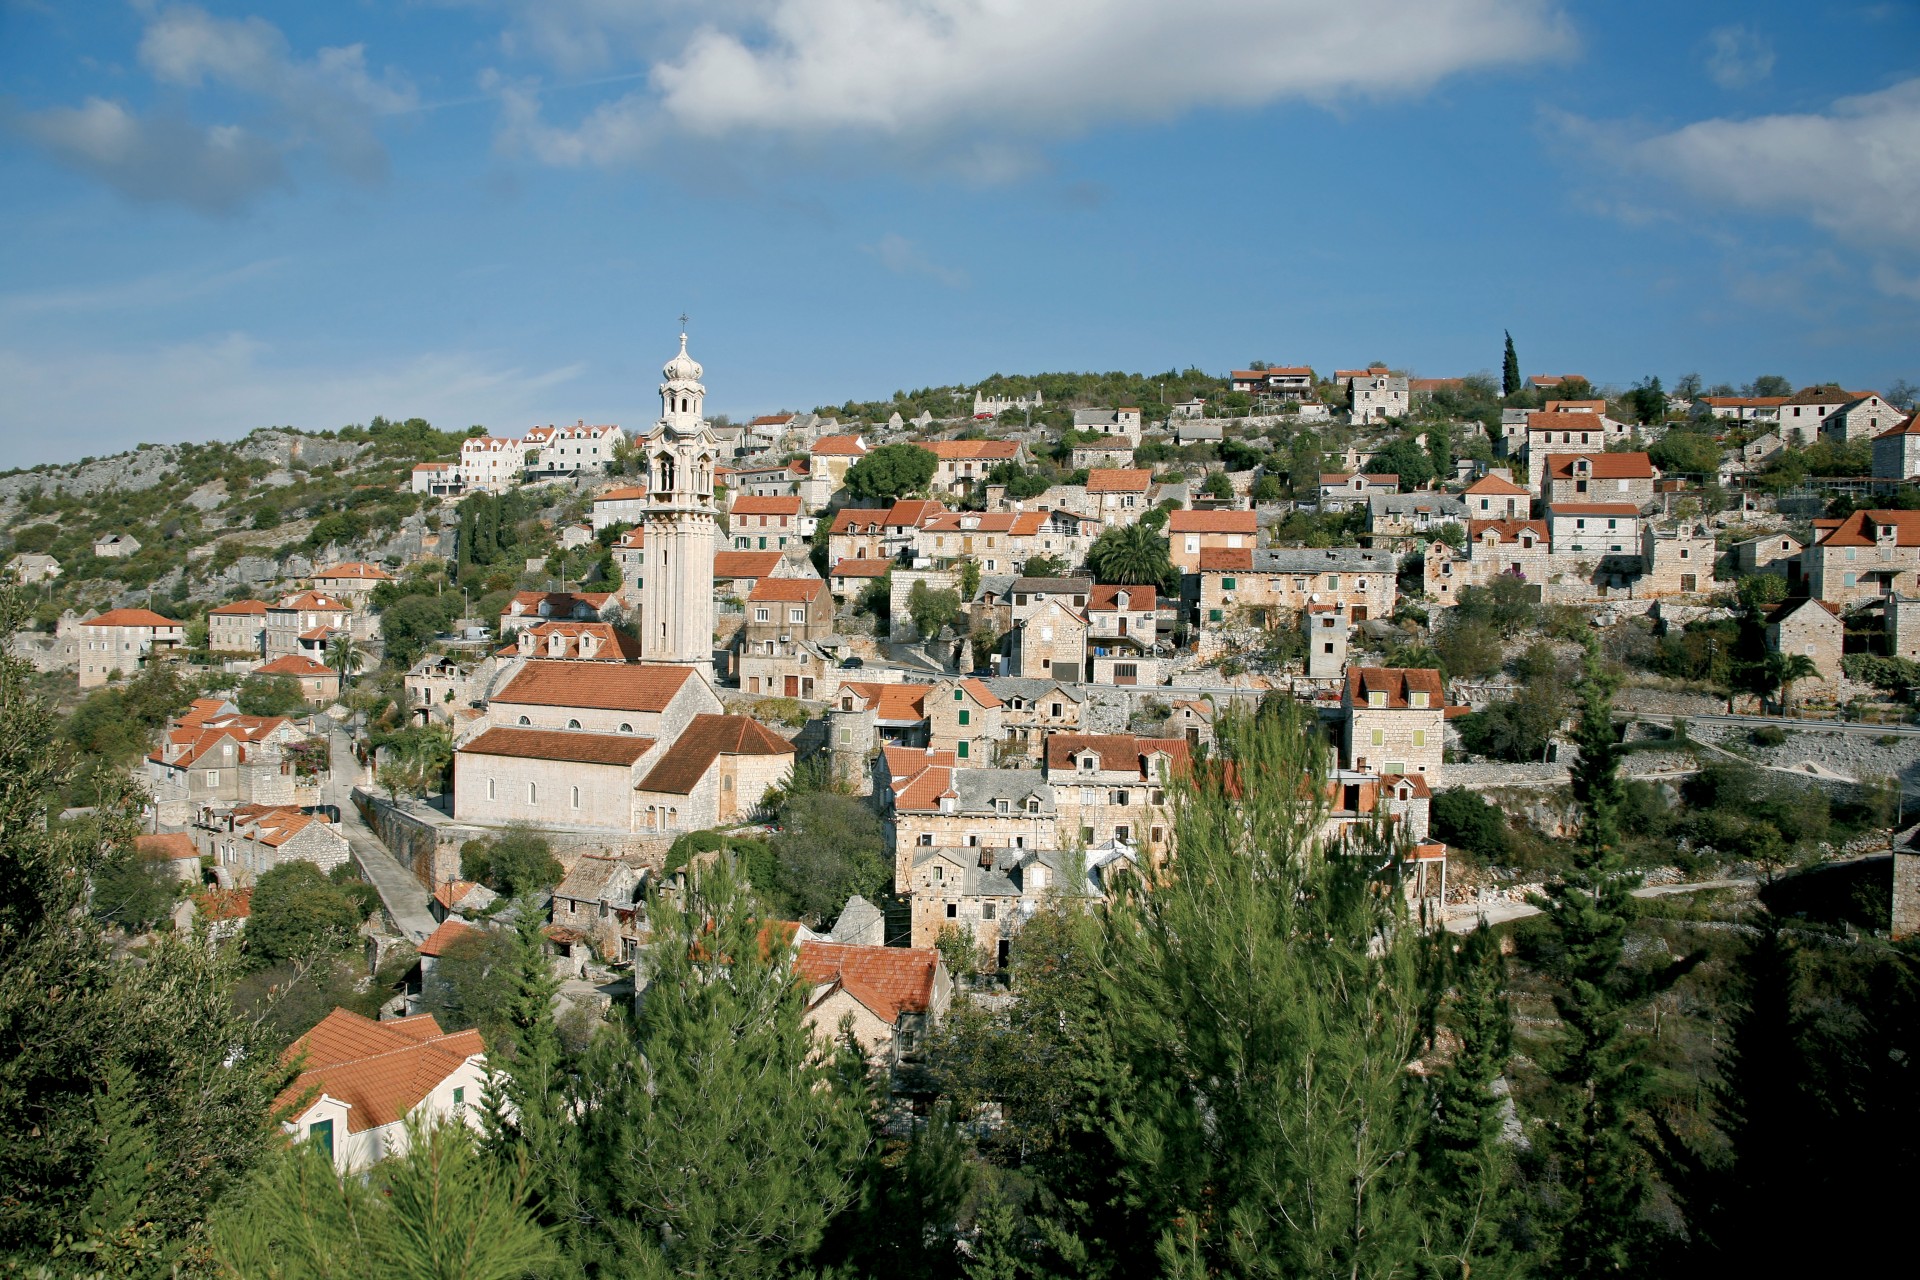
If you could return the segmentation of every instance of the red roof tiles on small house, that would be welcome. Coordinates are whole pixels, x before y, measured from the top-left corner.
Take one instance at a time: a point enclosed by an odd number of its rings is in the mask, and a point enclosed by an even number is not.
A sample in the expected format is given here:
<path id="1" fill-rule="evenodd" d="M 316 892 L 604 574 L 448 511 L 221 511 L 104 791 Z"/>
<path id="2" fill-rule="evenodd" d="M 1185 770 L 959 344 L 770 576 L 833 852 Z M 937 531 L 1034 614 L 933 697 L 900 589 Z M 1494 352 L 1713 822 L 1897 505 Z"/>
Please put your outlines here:
<path id="1" fill-rule="evenodd" d="M 135 836 L 135 849 L 140 855 L 154 860 L 177 861 L 197 861 L 201 855 L 186 833 L 177 832 Z"/>
<path id="2" fill-rule="evenodd" d="M 1097 584 L 1091 590 L 1086 608 L 1086 612 L 1149 611 L 1157 608 L 1157 588 L 1150 584 L 1123 585 L 1109 584 Z M 1124 605 L 1119 601 L 1123 592 L 1128 599 Z"/>
<path id="3" fill-rule="evenodd" d="M 1872 546 L 1878 543 L 1880 529 L 1891 530 L 1894 544 L 1903 547 L 1920 546 L 1920 511 L 1907 511 L 1876 509 L 1855 511 L 1816 539 L 1816 546 Z M 1828 522 L 1817 519 L 1814 523 L 1817 536 Z"/>
<path id="4" fill-rule="evenodd" d="M 1470 496 L 1530 496 L 1531 491 L 1526 488 L 1500 476 L 1490 474 L 1478 480 L 1464 490 L 1464 494 Z"/>
<path id="5" fill-rule="evenodd" d="M 841 695 L 843 703 L 849 695 L 876 712 L 877 718 L 883 722 L 917 722 L 926 719 L 924 699 L 932 685 L 912 683 L 886 683 L 862 681 L 842 681 Z"/>
<path id="6" fill-rule="evenodd" d="M 939 953 L 931 948 L 865 946 L 808 940 L 800 943 L 795 960 L 795 973 L 802 979 L 817 986 L 838 986 L 886 1024 L 894 1024 L 902 1013 L 925 1013 L 931 1008 Z"/>
<path id="7" fill-rule="evenodd" d="M 81 625 L 104 627 L 150 628 L 159 629 L 184 627 L 183 623 L 169 619 L 150 610 L 135 608 L 112 609 L 87 621 Z"/>
<path id="8" fill-rule="evenodd" d="M 1086 487 L 1088 494 L 1109 493 L 1126 493 L 1145 494 L 1151 485 L 1152 473 L 1150 469 L 1094 469 L 1089 471 Z"/>
<path id="9" fill-rule="evenodd" d="M 1920 436 L 1920 413 L 1914 413 L 1903 421 L 1876 436 L 1875 439 L 1887 439 L 1913 435 Z"/>
<path id="10" fill-rule="evenodd" d="M 1549 476 L 1556 480 L 1574 478 L 1576 464 L 1583 462 L 1588 464 L 1593 479 L 1652 479 L 1655 473 L 1647 453 L 1598 452 L 1594 453 L 1568 453 L 1548 455 Z"/>
<path id="11" fill-rule="evenodd" d="M 841 561 L 830 569 L 830 577 L 851 578 L 878 578 L 886 576 L 893 569 L 895 562 L 889 559 L 869 558 L 850 558 Z"/>
<path id="12" fill-rule="evenodd" d="M 479 934 L 479 930 L 456 919 L 449 918 L 438 926 L 418 947 L 418 954 L 430 958 L 438 958 L 446 954 L 452 945 L 465 937 Z"/>
<path id="13" fill-rule="evenodd" d="M 1072 772 L 1075 768 L 1075 758 L 1090 750 L 1099 757 L 1099 768 L 1104 771 L 1137 773 L 1141 778 L 1155 780 L 1150 772 L 1149 758 L 1159 754 L 1170 756 L 1170 767 L 1176 770 L 1184 768 L 1192 760 L 1186 738 L 1160 738 L 1123 734 L 1052 733 L 1046 739 L 1046 765 L 1049 772 Z"/>
<path id="14" fill-rule="evenodd" d="M 740 494 L 734 498 L 730 513 L 735 516 L 775 516 L 795 518 L 801 514 L 802 504 L 799 495 L 756 496 L 751 494 Z"/>
<path id="15" fill-rule="evenodd" d="M 337 671 L 304 655 L 293 654 L 280 657 L 255 668 L 255 674 L 314 678 L 338 675 Z"/>
<path id="16" fill-rule="evenodd" d="M 917 446 L 932 452 L 943 461 L 1000 461 L 1011 460 L 1017 457 L 1020 446 L 1017 441 L 1003 440 L 948 440 L 921 443 Z"/>
<path id="17" fill-rule="evenodd" d="M 728 580 L 755 579 L 770 576 L 778 566 L 782 557 L 781 552 L 721 551 L 715 553 L 713 575 L 716 580 Z"/>
<path id="18" fill-rule="evenodd" d="M 1432 669 L 1418 669 L 1350 667 L 1347 674 L 1346 695 L 1349 706 L 1366 707 L 1373 705 L 1370 695 L 1384 694 L 1384 706 L 1393 709 L 1413 709 L 1410 694 L 1426 693 L 1427 709 L 1444 710 L 1445 694 L 1439 672 Z"/>
<path id="19" fill-rule="evenodd" d="M 264 616 L 269 607 L 266 601 L 247 599 L 209 609 L 209 616 Z"/>
<path id="20" fill-rule="evenodd" d="M 1468 541 L 1479 541 L 1485 533 L 1492 532 L 1500 542 L 1518 542 L 1524 532 L 1532 532 L 1542 543 L 1550 541 L 1549 525 L 1543 520 L 1495 519 L 1469 521 L 1468 532 Z"/>
<path id="21" fill-rule="evenodd" d="M 347 1131 L 355 1134 L 401 1121 L 455 1071 L 487 1050 L 478 1030 L 444 1033 L 429 1015 L 377 1023 L 345 1009 L 336 1009 L 283 1053 L 283 1063 L 299 1063 L 303 1070 L 276 1102 L 285 1107 L 314 1092 L 347 1104 Z"/>
<path id="22" fill-rule="evenodd" d="M 1170 513 L 1167 527 L 1169 534 L 1237 533 L 1247 535 L 1257 535 L 1257 516 L 1253 511 L 1219 510 L 1206 511 L 1178 510 Z"/>
<path id="23" fill-rule="evenodd" d="M 365 562 L 345 562 L 319 570 L 311 575 L 312 580 L 317 582 L 333 579 L 356 580 L 392 580 L 392 575 L 378 566 Z"/>
<path id="24" fill-rule="evenodd" d="M 816 456 L 848 456 L 857 458 L 863 456 L 869 450 L 860 437 L 852 435 L 830 435 L 820 437 L 810 448 L 809 453 Z"/>
<path id="25" fill-rule="evenodd" d="M 765 577 L 757 580 L 748 597 L 749 602 L 809 603 L 817 600 L 827 589 L 827 582 L 818 578 L 781 578 Z"/>

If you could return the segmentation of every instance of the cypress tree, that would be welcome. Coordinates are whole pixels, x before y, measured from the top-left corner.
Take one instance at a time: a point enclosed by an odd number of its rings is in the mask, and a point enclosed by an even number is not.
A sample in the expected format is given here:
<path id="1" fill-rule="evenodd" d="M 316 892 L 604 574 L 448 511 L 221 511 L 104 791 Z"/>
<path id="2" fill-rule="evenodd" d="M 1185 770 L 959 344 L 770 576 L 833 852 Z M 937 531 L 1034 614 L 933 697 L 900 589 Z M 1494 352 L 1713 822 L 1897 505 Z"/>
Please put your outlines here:
<path id="1" fill-rule="evenodd" d="M 1523 382 L 1516 350 L 1510 332 L 1505 332 L 1505 342 L 1502 369 L 1502 396 L 1512 396 L 1522 389 Z"/>
<path id="2" fill-rule="evenodd" d="M 1569 871 L 1549 884 L 1544 898 L 1536 899 L 1559 946 L 1549 969 L 1558 986 L 1553 998 L 1563 1026 L 1554 1076 L 1573 1100 L 1573 1114 L 1561 1130 L 1564 1199 L 1560 1248 L 1561 1274 L 1590 1277 L 1629 1270 L 1645 1235 L 1640 1213 L 1648 1192 L 1648 1159 L 1633 1131 L 1634 1112 L 1644 1093 L 1647 1073 L 1626 1020 L 1630 1007 L 1648 988 L 1621 967 L 1626 930 L 1633 916 L 1631 891 L 1641 880 L 1626 870 L 1618 842 L 1618 818 L 1626 791 L 1617 771 L 1623 751 L 1612 724 L 1612 696 L 1618 677 L 1605 668 L 1596 643 L 1589 641 L 1584 671 L 1578 685 L 1580 709 L 1575 738 L 1580 757 L 1571 774 L 1572 792 L 1583 817 Z"/>
<path id="3" fill-rule="evenodd" d="M 1130 1234 L 1109 1241 L 1116 1272 L 1179 1275 L 1381 1275 L 1409 1272 L 1419 1251 L 1421 1207 L 1413 1158 L 1421 1112 L 1407 1069 L 1419 1041 L 1418 945 L 1400 893 L 1388 884 L 1398 860 L 1377 831 L 1353 844 L 1323 847 L 1327 750 L 1298 705 L 1287 699 L 1255 718 L 1222 717 L 1217 753 L 1172 786 L 1179 857 L 1172 874 L 1129 893 L 1107 915 L 1103 989 L 1124 1084 L 1106 1103 Z"/>

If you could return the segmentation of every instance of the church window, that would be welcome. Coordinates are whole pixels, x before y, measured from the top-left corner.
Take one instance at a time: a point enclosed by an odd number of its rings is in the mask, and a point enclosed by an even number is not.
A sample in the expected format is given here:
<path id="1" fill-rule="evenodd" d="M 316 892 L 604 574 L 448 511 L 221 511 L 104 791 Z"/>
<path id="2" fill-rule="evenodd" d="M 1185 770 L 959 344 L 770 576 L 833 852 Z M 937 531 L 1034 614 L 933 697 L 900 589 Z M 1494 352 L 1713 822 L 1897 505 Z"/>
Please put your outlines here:
<path id="1" fill-rule="evenodd" d="M 577 730 L 581 728 L 581 722 L 576 718 L 570 718 L 567 723 L 567 729 Z"/>
<path id="2" fill-rule="evenodd" d="M 518 724 L 522 726 L 527 726 L 531 724 L 530 717 L 523 715 L 518 718 Z"/>
<path id="3" fill-rule="evenodd" d="M 619 726 L 619 732 L 625 734 L 629 734 L 633 733 L 633 726 L 628 722 L 622 722 Z"/>
<path id="4" fill-rule="evenodd" d="M 496 798 L 495 778 L 487 778 L 487 799 L 491 801 Z"/>
<path id="5" fill-rule="evenodd" d="M 537 802 L 537 783 L 533 782 L 529 782 L 527 799 L 530 804 Z"/>
<path id="6" fill-rule="evenodd" d="M 576 810 L 580 809 L 581 805 L 580 787 L 574 785 L 571 789 L 571 807 Z"/>

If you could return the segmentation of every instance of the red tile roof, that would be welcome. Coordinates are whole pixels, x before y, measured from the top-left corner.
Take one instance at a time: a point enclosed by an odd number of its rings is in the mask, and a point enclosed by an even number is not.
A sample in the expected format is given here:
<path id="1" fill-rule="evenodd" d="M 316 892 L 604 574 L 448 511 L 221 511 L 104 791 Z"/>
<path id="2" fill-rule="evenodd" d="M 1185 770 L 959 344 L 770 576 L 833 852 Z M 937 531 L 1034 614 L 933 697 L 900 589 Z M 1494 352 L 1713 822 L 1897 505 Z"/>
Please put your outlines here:
<path id="1" fill-rule="evenodd" d="M 290 595 L 281 599 L 278 603 L 271 606 L 272 610 L 287 611 L 298 611 L 311 610 L 345 612 L 351 612 L 351 606 L 337 598 L 312 590 Z"/>
<path id="2" fill-rule="evenodd" d="M 347 1103 L 347 1132 L 356 1133 L 402 1121 L 447 1078 L 473 1058 L 485 1056 L 485 1043 L 477 1029 L 444 1034 L 429 1015 L 378 1023 L 343 1009 L 336 1009 L 288 1048 L 281 1061 L 301 1064 L 303 1070 L 277 1101 L 278 1106 L 290 1105 L 312 1092 Z"/>
<path id="3" fill-rule="evenodd" d="M 419 945 L 418 951 L 421 956 L 437 958 L 445 954 L 452 944 L 469 935 L 477 935 L 480 931 L 456 919 L 450 918 L 439 925 L 428 938 Z"/>
<path id="4" fill-rule="evenodd" d="M 1879 434 L 1875 439 L 1885 439 L 1899 437 L 1905 435 L 1920 435 L 1920 413 L 1914 413 L 1902 422 Z"/>
<path id="5" fill-rule="evenodd" d="M 1596 415 L 1589 413 L 1536 411 L 1528 414 L 1527 427 L 1528 431 L 1582 431 L 1591 432 L 1605 430 L 1604 425 Z"/>
<path id="6" fill-rule="evenodd" d="M 592 662 L 550 661 L 529 663 L 493 700 L 499 703 L 645 712 L 663 712 L 694 673 L 690 667 L 662 665 L 639 665 Z"/>
<path id="7" fill-rule="evenodd" d="M 593 500 L 596 504 L 604 502 L 627 502 L 643 500 L 648 496 L 648 491 L 645 487 L 627 486 L 606 491 L 596 495 Z"/>
<path id="8" fill-rule="evenodd" d="M 1145 493 L 1150 487 L 1152 476 L 1151 469 L 1093 469 L 1089 471 L 1086 487 L 1087 493 Z"/>
<path id="9" fill-rule="evenodd" d="M 842 697 L 850 694 L 865 701 L 881 721 L 917 721 L 925 719 L 924 697 L 932 686 L 924 684 L 843 681 L 841 685 Z"/>
<path id="10" fill-rule="evenodd" d="M 608 662 L 638 662 L 641 656 L 638 642 L 630 635 L 605 622 L 582 622 L 554 620 L 522 629 L 499 651 L 502 656 L 517 656 L 521 652 L 519 643 L 521 636 L 531 637 L 539 643 L 529 656 L 539 660 L 548 660 L 551 638 L 558 635 L 564 639 L 563 658 L 574 660 Z M 582 637 L 594 636 L 599 643 L 593 658 L 583 658 L 580 652 Z"/>
<path id="11" fill-rule="evenodd" d="M 954 440 L 925 442 L 917 447 L 926 448 L 944 461 L 986 460 L 1008 460 L 1017 457 L 1020 447 L 1018 441 L 988 440 Z"/>
<path id="12" fill-rule="evenodd" d="M 604 734 L 579 731 L 498 727 L 489 729 L 460 748 L 460 753 L 617 766 L 632 766 L 655 745 L 655 739 L 625 734 Z"/>
<path id="13" fill-rule="evenodd" d="M 520 617 L 540 617 L 543 603 L 546 607 L 546 617 L 570 617 L 577 606 L 583 604 L 595 615 L 614 597 L 610 592 L 556 592 L 528 591 L 516 593 L 503 612 L 503 616 Z"/>
<path id="14" fill-rule="evenodd" d="M 134 608 L 122 608 L 108 611 L 86 621 L 83 625 L 108 627 L 159 628 L 181 628 L 185 624 L 164 617 L 149 610 Z"/>
<path id="15" fill-rule="evenodd" d="M 1250 572 L 1253 564 L 1253 550 L 1249 548 L 1203 548 L 1199 554 L 1198 569 L 1202 572 Z"/>
<path id="16" fill-rule="evenodd" d="M 1649 455 L 1645 453 L 1603 452 L 1599 453 L 1567 453 L 1548 455 L 1549 475 L 1554 479 L 1573 478 L 1574 463 L 1583 460 L 1591 464 L 1591 475 L 1597 479 L 1652 479 L 1654 474 Z"/>
<path id="17" fill-rule="evenodd" d="M 255 668 L 255 674 L 284 675 L 298 677 L 317 677 L 338 675 L 337 671 L 304 655 L 284 655 Z"/>
<path id="18" fill-rule="evenodd" d="M 751 602 L 768 602 L 810 603 L 818 599 L 827 589 L 827 582 L 818 578 L 782 578 L 764 577 L 757 580 L 748 597 Z"/>
<path id="19" fill-rule="evenodd" d="M 1153 610 L 1157 608 L 1157 589 L 1152 585 L 1129 585 L 1099 584 L 1092 587 L 1086 608 L 1086 612 L 1119 611 L 1122 607 L 1119 602 L 1120 593 L 1125 592 L 1129 598 L 1125 608 L 1128 612 Z"/>
<path id="20" fill-rule="evenodd" d="M 797 517 L 801 514 L 802 504 L 799 495 L 760 496 L 741 494 L 734 498 L 730 514 L 742 516 L 755 516 L 759 515 Z"/>
<path id="21" fill-rule="evenodd" d="M 158 860 L 198 860 L 200 855 L 187 833 L 164 833 L 149 835 L 140 835 L 135 837 L 135 850 L 146 857 Z"/>
<path id="22" fill-rule="evenodd" d="M 894 1024 L 902 1013 L 926 1013 L 931 1005 L 939 956 L 935 949 L 853 945 L 808 940 L 799 944 L 795 961 L 795 973 L 808 983 L 842 989 L 886 1024 Z"/>
<path id="23" fill-rule="evenodd" d="M 1548 413 L 1569 412 L 1582 412 L 1594 414 L 1604 414 L 1607 406 L 1605 399 L 1587 399 L 1583 400 L 1548 400 L 1543 408 Z"/>
<path id="24" fill-rule="evenodd" d="M 1469 520 L 1468 535 L 1469 541 L 1478 541 L 1484 532 L 1493 531 L 1501 541 L 1518 541 L 1523 531 L 1531 530 L 1544 542 L 1550 539 L 1549 526 L 1544 520 L 1494 519 L 1496 520 Z"/>
<path id="25" fill-rule="evenodd" d="M 639 791 L 690 794 L 720 755 L 751 756 L 793 755 L 794 745 L 747 715 L 696 715 L 649 774 L 636 786 Z"/>
<path id="26" fill-rule="evenodd" d="M 197 912 L 209 923 L 230 920 L 244 920 L 250 917 L 251 888 L 233 889 L 209 888 L 194 896 Z"/>
<path id="27" fill-rule="evenodd" d="M 1252 535 L 1257 533 L 1257 517 L 1254 512 L 1226 510 L 1204 511 L 1178 510 L 1170 513 L 1167 527 L 1170 534 L 1199 533 L 1236 533 Z"/>
<path id="28" fill-rule="evenodd" d="M 433 897 L 441 906 L 450 910 L 469 892 L 476 886 L 478 882 L 463 880 L 453 880 L 441 884 L 434 889 Z"/>
<path id="29" fill-rule="evenodd" d="M 859 437 L 851 435 L 830 435 L 820 437 L 810 448 L 809 453 L 819 456 L 846 456 L 859 457 L 864 455 L 868 450 Z"/>
<path id="30" fill-rule="evenodd" d="M 777 568 L 782 557 L 781 552 L 721 551 L 715 553 L 713 575 L 716 580 L 728 580 L 767 577 Z"/>
<path id="31" fill-rule="evenodd" d="M 950 766 L 935 766 L 923 770 L 904 785 L 896 787 L 895 808 L 901 811 L 931 811 L 937 809 L 942 796 L 955 795 L 952 785 L 954 768 Z"/>
<path id="32" fill-rule="evenodd" d="M 1072 773 L 1075 769 L 1075 756 L 1090 750 L 1098 754 L 1101 770 L 1133 772 L 1143 779 L 1154 779 L 1149 770 L 1148 756 L 1164 753 L 1172 758 L 1172 767 L 1176 772 L 1191 761 L 1187 739 L 1145 737 L 1128 734 L 1089 734 L 1053 733 L 1046 738 L 1046 765 L 1049 772 Z"/>
<path id="33" fill-rule="evenodd" d="M 1465 489 L 1464 494 L 1474 496 L 1485 495 L 1520 496 L 1529 495 L 1531 491 L 1526 488 L 1500 476 L 1490 474 L 1483 477 Z"/>
<path id="34" fill-rule="evenodd" d="M 380 567 L 364 562 L 346 562 L 317 571 L 309 576 L 316 581 L 333 578 L 375 580 L 392 580 L 392 575 Z"/>
<path id="35" fill-rule="evenodd" d="M 1821 546 L 1874 546 L 1877 541 L 1876 528 L 1890 527 L 1895 530 L 1895 544 L 1902 547 L 1920 546 L 1920 511 L 1875 510 L 1855 511 L 1815 542 Z M 1817 532 L 1825 522 L 1814 521 Z"/>
<path id="36" fill-rule="evenodd" d="M 897 788 L 928 768 L 954 768 L 957 763 L 956 753 L 951 750 L 939 751 L 929 748 L 883 746 L 882 751 L 890 780 Z"/>
<path id="37" fill-rule="evenodd" d="M 959 684 L 981 706 L 988 709 L 998 708 L 1004 705 L 1001 699 L 988 688 L 983 681 L 977 678 L 969 677 L 960 680 Z"/>
<path id="38" fill-rule="evenodd" d="M 1347 673 L 1346 697 L 1350 706 L 1367 707 L 1369 693 L 1386 693 L 1386 707 L 1397 709 L 1411 709 L 1408 693 L 1422 691 L 1428 694 L 1429 709 L 1444 710 L 1445 695 L 1439 672 L 1432 669 L 1411 669 L 1364 667 L 1350 667 Z"/>
<path id="39" fill-rule="evenodd" d="M 266 602 L 254 599 L 247 599 L 216 607 L 209 611 L 209 616 L 264 616 L 269 606 Z"/>

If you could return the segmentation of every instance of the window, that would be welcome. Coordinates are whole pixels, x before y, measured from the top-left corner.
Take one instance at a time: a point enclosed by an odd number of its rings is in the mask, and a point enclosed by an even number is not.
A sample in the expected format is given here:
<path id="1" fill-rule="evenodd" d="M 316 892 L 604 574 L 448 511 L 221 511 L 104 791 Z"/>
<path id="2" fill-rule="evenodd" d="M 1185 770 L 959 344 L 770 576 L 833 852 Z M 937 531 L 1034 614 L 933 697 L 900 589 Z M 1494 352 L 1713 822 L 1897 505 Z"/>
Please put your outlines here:
<path id="1" fill-rule="evenodd" d="M 996 904 L 989 902 L 982 905 L 981 918 L 988 921 L 996 919 Z"/>
<path id="2" fill-rule="evenodd" d="M 1410 691 L 1409 698 L 1410 706 L 1416 708 L 1426 708 L 1429 704 L 1429 694 L 1423 690 Z"/>
<path id="3" fill-rule="evenodd" d="M 496 799 L 495 779 L 491 778 L 486 779 L 487 799 L 490 801 Z"/>
<path id="4" fill-rule="evenodd" d="M 576 718 L 570 718 L 566 727 L 571 730 L 577 730 L 581 728 L 581 722 Z"/>
<path id="5" fill-rule="evenodd" d="M 755 610 L 755 621 L 760 622 L 765 622 L 770 621 L 770 609 L 765 607 L 757 607 Z"/>
<path id="6" fill-rule="evenodd" d="M 964 691 L 956 686 L 953 692 L 953 697 L 954 701 L 962 701 L 964 698 Z"/>
<path id="7" fill-rule="evenodd" d="M 518 718 L 518 724 L 522 726 L 527 726 L 531 724 L 530 717 L 523 715 Z"/>
<path id="8" fill-rule="evenodd" d="M 805 609 L 801 608 L 792 608 L 789 612 L 790 622 L 797 624 L 804 623 L 806 619 Z"/>
<path id="9" fill-rule="evenodd" d="M 334 1155 L 333 1133 L 333 1121 L 329 1119 L 311 1123 L 307 1128 L 307 1139 L 315 1143 L 330 1159 Z"/>
<path id="10" fill-rule="evenodd" d="M 453 1091 L 453 1103 L 456 1108 L 464 1105 L 465 1097 L 465 1090 L 464 1086 L 456 1086 Z"/>
<path id="11" fill-rule="evenodd" d="M 958 713 L 958 724 L 962 727 L 967 727 L 970 723 L 970 711 L 963 708 Z"/>
<path id="12" fill-rule="evenodd" d="M 917 838 L 917 845 L 923 847 L 930 847 L 934 841 L 931 833 L 921 833 Z M 936 867 L 936 879 L 940 870 Z"/>
<path id="13" fill-rule="evenodd" d="M 1237 585 L 1237 578 L 1228 576 L 1223 578 L 1222 583 L 1223 590 L 1232 591 L 1236 589 Z"/>
<path id="14" fill-rule="evenodd" d="M 1379 691 L 1370 691 L 1367 695 L 1367 703 L 1368 707 L 1380 708 L 1386 706 L 1387 696 L 1385 692 Z"/>
<path id="15" fill-rule="evenodd" d="M 1376 746 L 1381 746 L 1384 742 L 1384 731 L 1381 729 L 1372 729 L 1370 737 L 1371 745 Z"/>
<path id="16" fill-rule="evenodd" d="M 207 770 L 205 773 L 205 783 L 209 786 L 218 786 L 220 781 L 220 770 Z"/>
<path id="17" fill-rule="evenodd" d="M 1213 608 L 1208 611 L 1208 620 L 1212 622 L 1220 622 L 1223 618 L 1223 611 L 1218 608 Z"/>
<path id="18" fill-rule="evenodd" d="M 956 759 L 966 759 L 970 758 L 970 743 L 964 740 L 957 743 L 956 752 Z"/>
<path id="19" fill-rule="evenodd" d="M 1095 766 L 1095 759 L 1091 756 L 1082 757 L 1078 762 L 1078 766 L 1081 771 L 1090 772 L 1094 770 Z"/>
<path id="20" fill-rule="evenodd" d="M 581 806 L 581 795 L 579 786 L 573 786 L 570 788 L 571 794 L 571 808 L 578 810 Z"/>
<path id="21" fill-rule="evenodd" d="M 632 734 L 634 731 L 630 722 L 622 722 L 619 726 L 619 732 L 623 734 Z"/>
<path id="22" fill-rule="evenodd" d="M 1010 802 L 1004 799 L 996 800 L 996 808 L 998 813 L 1004 815 L 1009 813 L 1010 809 Z"/>
<path id="23" fill-rule="evenodd" d="M 1038 799 L 1029 797 L 1025 803 L 1026 811 L 1030 814 L 1038 814 L 1040 810 L 1040 803 Z"/>
<path id="24" fill-rule="evenodd" d="M 1426 734 L 1424 730 L 1414 730 L 1412 737 L 1414 746 L 1418 747 L 1426 745 Z"/>
<path id="25" fill-rule="evenodd" d="M 1164 827 L 1155 825 L 1151 829 L 1150 839 L 1152 843 L 1158 844 L 1164 841 Z"/>
<path id="26" fill-rule="evenodd" d="M 529 782 L 527 789 L 528 793 L 527 799 L 530 804 L 537 802 L 537 783 Z"/>
<path id="27" fill-rule="evenodd" d="M 945 914 L 948 919 L 952 919 L 957 918 L 957 904 L 953 903 L 947 903 L 945 909 Z"/>
<path id="28" fill-rule="evenodd" d="M 1327 577 L 1327 586 L 1329 590 L 1338 590 L 1340 587 L 1340 578 L 1338 574 L 1329 574 Z"/>

